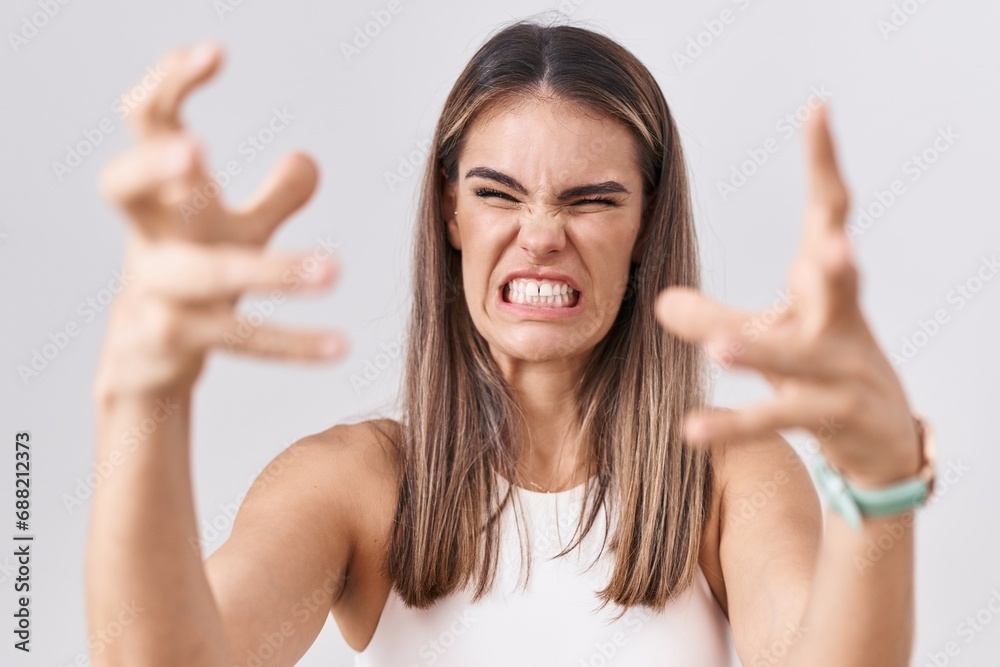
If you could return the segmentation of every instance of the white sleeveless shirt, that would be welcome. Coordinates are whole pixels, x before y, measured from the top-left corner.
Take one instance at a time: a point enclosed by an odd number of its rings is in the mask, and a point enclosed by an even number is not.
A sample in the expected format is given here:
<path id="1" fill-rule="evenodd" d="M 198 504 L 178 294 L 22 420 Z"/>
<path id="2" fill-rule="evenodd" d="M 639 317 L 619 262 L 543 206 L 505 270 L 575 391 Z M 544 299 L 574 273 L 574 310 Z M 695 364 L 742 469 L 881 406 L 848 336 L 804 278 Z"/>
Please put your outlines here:
<path id="1" fill-rule="evenodd" d="M 529 535 L 524 552 L 531 551 L 531 570 L 526 589 L 523 584 L 521 550 L 512 502 L 508 501 L 501 522 L 501 548 L 495 587 L 475 604 L 467 590 L 440 600 L 428 610 L 407 609 L 396 593 L 391 590 L 369 646 L 355 656 L 355 667 L 518 667 L 534 665 L 549 667 L 727 667 L 734 663 L 730 627 L 699 566 L 695 583 L 658 613 L 643 607 L 632 607 L 617 621 L 613 620 L 620 607 L 611 603 L 599 612 L 596 592 L 606 585 L 614 562 L 608 548 L 591 567 L 603 541 L 605 512 L 602 507 L 595 523 L 580 545 L 563 557 L 551 558 L 572 542 L 583 499 L 583 485 L 562 492 L 542 493 L 515 487 L 528 526 L 521 524 L 521 533 Z M 502 498 L 509 483 L 498 475 Z"/>

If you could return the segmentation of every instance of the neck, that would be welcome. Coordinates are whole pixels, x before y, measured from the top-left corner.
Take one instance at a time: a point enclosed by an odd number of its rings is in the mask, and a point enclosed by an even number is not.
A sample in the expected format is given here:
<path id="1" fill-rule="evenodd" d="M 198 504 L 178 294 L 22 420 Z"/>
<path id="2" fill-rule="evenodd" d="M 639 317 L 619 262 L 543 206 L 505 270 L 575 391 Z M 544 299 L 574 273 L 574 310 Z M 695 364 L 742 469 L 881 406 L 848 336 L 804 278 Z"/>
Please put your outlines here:
<path id="1" fill-rule="evenodd" d="M 506 358 L 498 361 L 520 409 L 522 446 L 516 471 L 523 484 L 529 488 L 542 491 L 561 491 L 583 483 L 589 474 L 588 460 L 589 448 L 582 441 L 577 410 L 576 388 L 583 369 L 583 359 L 562 359 L 551 361 L 530 362 L 519 359 Z"/>

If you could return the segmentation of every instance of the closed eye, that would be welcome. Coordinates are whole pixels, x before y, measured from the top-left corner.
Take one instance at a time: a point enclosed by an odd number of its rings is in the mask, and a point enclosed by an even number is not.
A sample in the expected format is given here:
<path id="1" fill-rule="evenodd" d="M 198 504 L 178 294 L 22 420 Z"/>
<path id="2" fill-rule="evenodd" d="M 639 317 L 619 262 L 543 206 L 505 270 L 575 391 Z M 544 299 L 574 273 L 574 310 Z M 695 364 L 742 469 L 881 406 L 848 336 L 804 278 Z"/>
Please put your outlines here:
<path id="1" fill-rule="evenodd" d="M 496 197 L 505 199 L 516 202 L 519 201 L 505 193 L 486 188 L 481 188 L 476 190 L 476 195 L 483 198 Z"/>
<path id="2" fill-rule="evenodd" d="M 506 193 L 487 188 L 481 188 L 476 190 L 476 195 L 483 198 L 496 197 L 519 203 L 519 201 Z M 610 206 L 619 206 L 618 202 L 614 200 L 606 198 L 590 198 L 579 200 L 573 203 L 572 206 L 591 204 L 602 204 Z"/>
<path id="3" fill-rule="evenodd" d="M 585 199 L 577 201 L 572 205 L 577 205 L 588 204 L 593 203 L 604 204 L 611 206 L 618 206 L 618 202 L 610 199 L 602 198 L 592 198 L 590 199 Z"/>

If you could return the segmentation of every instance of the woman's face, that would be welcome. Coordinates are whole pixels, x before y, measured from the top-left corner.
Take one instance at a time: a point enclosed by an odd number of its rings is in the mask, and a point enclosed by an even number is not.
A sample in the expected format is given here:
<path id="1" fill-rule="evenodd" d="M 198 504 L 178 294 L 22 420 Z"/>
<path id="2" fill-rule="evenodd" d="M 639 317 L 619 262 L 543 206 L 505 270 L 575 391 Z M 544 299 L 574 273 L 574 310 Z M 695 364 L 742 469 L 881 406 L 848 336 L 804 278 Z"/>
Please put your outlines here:
<path id="1" fill-rule="evenodd" d="M 468 130 L 455 184 L 446 185 L 442 215 L 448 222 L 449 242 L 461 252 L 464 288 L 472 320 L 495 354 L 528 361 L 563 359 L 587 353 L 610 330 L 622 302 L 644 205 L 641 174 L 637 160 L 635 139 L 622 123 L 586 112 L 578 106 L 562 101 L 533 99 L 480 117 Z"/>

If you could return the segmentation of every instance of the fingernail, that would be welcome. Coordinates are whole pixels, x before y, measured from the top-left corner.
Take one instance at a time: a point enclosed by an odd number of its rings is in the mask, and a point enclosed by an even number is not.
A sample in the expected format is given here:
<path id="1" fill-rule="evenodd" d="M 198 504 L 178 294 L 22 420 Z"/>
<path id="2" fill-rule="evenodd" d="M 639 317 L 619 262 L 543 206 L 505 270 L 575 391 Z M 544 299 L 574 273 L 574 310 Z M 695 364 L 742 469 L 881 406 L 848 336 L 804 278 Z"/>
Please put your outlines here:
<path id="1" fill-rule="evenodd" d="M 310 284 L 321 284 L 327 281 L 332 276 L 332 267 L 329 261 L 321 260 L 320 259 L 312 269 L 306 272 L 305 280 Z"/>
<path id="2" fill-rule="evenodd" d="M 327 336 L 322 341 L 320 345 L 320 352 L 323 357 L 337 357 L 346 347 L 346 340 L 345 340 L 338 336 Z"/>
<path id="3" fill-rule="evenodd" d="M 193 48 L 190 54 L 189 59 L 192 67 L 197 68 L 205 67 L 217 54 L 217 48 L 214 43 L 208 42 L 204 42 Z"/>

